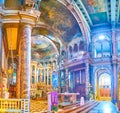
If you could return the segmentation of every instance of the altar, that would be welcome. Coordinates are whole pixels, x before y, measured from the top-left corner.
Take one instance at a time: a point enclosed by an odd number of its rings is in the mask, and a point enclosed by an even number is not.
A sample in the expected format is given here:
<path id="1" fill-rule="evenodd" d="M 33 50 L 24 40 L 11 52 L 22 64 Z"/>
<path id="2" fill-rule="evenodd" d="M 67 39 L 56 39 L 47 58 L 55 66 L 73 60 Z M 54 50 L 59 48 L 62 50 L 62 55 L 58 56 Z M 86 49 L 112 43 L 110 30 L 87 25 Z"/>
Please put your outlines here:
<path id="1" fill-rule="evenodd" d="M 76 103 L 76 98 L 78 94 L 79 96 L 79 93 L 70 93 L 64 92 L 66 93 L 59 93 L 59 98 L 61 102 L 65 102 Z"/>

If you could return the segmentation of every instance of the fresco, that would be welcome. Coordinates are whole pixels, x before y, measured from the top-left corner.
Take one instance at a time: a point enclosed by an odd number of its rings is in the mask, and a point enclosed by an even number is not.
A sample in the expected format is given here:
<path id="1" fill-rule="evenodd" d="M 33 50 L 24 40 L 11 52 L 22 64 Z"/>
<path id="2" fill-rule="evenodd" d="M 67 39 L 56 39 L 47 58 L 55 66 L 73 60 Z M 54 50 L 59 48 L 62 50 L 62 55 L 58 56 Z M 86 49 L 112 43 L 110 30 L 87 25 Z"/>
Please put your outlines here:
<path id="1" fill-rule="evenodd" d="M 53 33 L 52 31 L 48 30 L 45 28 L 35 27 L 32 31 L 32 36 L 40 35 L 44 35 L 45 36 L 54 42 L 55 42 L 58 43 L 56 42 L 62 43 L 57 35 L 58 34 Z"/>
<path id="2" fill-rule="evenodd" d="M 108 23 L 107 22 L 107 10 L 106 6 L 107 8 L 106 0 L 82 0 L 83 3 L 88 12 L 93 23 L 94 24 Z"/>
<path id="3" fill-rule="evenodd" d="M 50 26 L 52 26 L 52 29 L 56 29 L 54 30 L 59 33 L 62 37 L 61 37 L 66 43 L 71 41 L 73 37 L 76 33 L 80 33 L 82 36 L 81 31 L 76 20 L 66 7 L 60 3 L 56 0 L 43 0 L 40 5 L 40 9 L 41 13 L 40 21 L 44 22 L 45 23 Z"/>
<path id="4" fill-rule="evenodd" d="M 32 35 L 41 35 L 39 34 L 44 35 L 48 35 L 53 33 L 48 30 L 43 28 L 35 27 L 32 31 Z"/>
<path id="5" fill-rule="evenodd" d="M 39 60 L 44 58 L 48 58 L 53 56 L 56 52 L 52 45 L 53 44 L 49 44 L 51 43 L 46 40 L 40 37 L 32 37 L 32 44 L 31 42 L 32 49 L 31 50 L 32 54 L 30 55 L 32 55 L 32 59 Z"/>
<path id="6" fill-rule="evenodd" d="M 108 22 L 107 17 L 107 13 L 106 12 L 102 12 L 102 13 L 91 14 L 90 16 L 93 23 L 93 24 L 97 24 L 106 23 Z"/>

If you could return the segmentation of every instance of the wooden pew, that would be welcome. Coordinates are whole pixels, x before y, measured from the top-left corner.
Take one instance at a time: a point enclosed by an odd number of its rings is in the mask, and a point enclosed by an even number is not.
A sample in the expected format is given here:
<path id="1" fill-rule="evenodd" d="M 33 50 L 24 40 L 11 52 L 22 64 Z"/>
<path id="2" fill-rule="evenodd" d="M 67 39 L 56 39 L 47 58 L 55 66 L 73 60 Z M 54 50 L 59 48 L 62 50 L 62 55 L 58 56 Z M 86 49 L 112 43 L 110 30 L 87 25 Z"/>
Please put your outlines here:
<path id="1" fill-rule="evenodd" d="M 63 113 L 63 112 L 75 107 L 80 106 L 80 103 L 78 103 L 74 104 L 68 105 L 63 108 L 59 109 L 60 110 L 56 113 Z"/>
<path id="2" fill-rule="evenodd" d="M 86 113 L 85 110 L 88 110 L 86 109 L 91 108 L 92 109 L 94 105 L 97 105 L 99 103 L 97 102 L 92 102 L 84 106 L 80 107 L 75 110 L 73 110 L 67 113 Z"/>
<path id="3" fill-rule="evenodd" d="M 80 111 L 76 113 L 89 113 L 91 109 L 92 109 L 99 104 L 98 102 L 94 104 L 83 111 L 82 112 Z"/>
<path id="4" fill-rule="evenodd" d="M 93 104 L 94 101 L 90 102 L 91 101 L 88 102 L 84 105 L 80 106 L 80 103 L 69 107 L 64 109 L 60 109 L 58 113 L 68 113 L 73 111 L 75 113 L 74 111 L 80 108 L 84 108 L 84 107 L 89 105 L 90 103 L 90 105 Z"/>

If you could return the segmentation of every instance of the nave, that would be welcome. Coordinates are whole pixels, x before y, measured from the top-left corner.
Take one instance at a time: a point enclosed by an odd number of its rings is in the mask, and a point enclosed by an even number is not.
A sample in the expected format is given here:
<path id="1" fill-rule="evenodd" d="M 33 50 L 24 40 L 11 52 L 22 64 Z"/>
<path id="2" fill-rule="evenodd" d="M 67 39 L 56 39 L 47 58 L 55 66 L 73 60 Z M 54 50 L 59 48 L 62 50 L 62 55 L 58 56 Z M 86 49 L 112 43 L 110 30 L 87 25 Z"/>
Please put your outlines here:
<path id="1" fill-rule="evenodd" d="M 118 110 L 118 109 L 112 102 L 106 101 L 99 101 L 97 102 L 92 100 L 88 102 L 85 102 L 85 105 L 80 105 L 80 103 L 78 102 L 75 104 L 74 104 L 63 106 L 61 108 L 60 107 L 56 113 L 119 113 Z M 48 102 L 42 101 L 31 101 L 31 113 L 50 113 L 48 112 L 47 111 L 47 107 L 48 107 L 46 103 Z"/>

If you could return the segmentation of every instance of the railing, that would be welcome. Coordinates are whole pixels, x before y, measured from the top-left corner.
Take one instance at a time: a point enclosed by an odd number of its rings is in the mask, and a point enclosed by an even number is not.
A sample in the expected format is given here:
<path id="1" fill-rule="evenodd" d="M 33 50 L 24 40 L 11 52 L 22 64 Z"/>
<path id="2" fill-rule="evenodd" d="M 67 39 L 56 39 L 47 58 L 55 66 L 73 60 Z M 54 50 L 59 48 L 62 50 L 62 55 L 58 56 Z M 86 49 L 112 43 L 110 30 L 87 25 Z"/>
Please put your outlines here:
<path id="1" fill-rule="evenodd" d="M 93 58 L 92 60 L 95 62 L 108 61 L 110 62 L 112 59 L 111 58 L 103 57 L 101 58 Z"/>
<path id="2" fill-rule="evenodd" d="M 10 112 L 15 113 L 13 112 L 18 113 L 29 113 L 29 103 L 30 103 L 28 99 L 0 99 L 0 113 L 6 112 Z"/>

